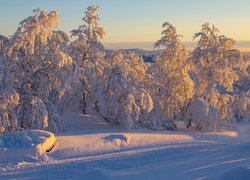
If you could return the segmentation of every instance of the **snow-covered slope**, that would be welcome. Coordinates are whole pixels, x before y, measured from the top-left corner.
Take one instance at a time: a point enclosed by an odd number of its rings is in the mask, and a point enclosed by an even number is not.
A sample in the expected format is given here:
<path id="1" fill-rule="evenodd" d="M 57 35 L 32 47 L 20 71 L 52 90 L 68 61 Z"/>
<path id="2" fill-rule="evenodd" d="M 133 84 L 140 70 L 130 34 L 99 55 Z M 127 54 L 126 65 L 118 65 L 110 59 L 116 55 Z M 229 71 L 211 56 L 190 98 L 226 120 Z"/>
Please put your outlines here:
<path id="1" fill-rule="evenodd" d="M 51 152 L 46 153 L 47 157 L 33 162 L 23 161 L 14 164 L 5 162 L 0 164 L 0 179 L 224 179 L 230 177 L 236 177 L 240 179 L 249 179 L 250 157 L 250 124 L 247 123 L 237 126 L 237 132 L 209 133 L 196 133 L 182 129 L 177 132 L 163 131 L 157 132 L 144 129 L 137 129 L 128 131 L 107 125 L 105 121 L 97 117 L 89 116 L 67 111 L 63 116 L 68 131 L 56 134 L 57 140 L 54 147 Z"/>

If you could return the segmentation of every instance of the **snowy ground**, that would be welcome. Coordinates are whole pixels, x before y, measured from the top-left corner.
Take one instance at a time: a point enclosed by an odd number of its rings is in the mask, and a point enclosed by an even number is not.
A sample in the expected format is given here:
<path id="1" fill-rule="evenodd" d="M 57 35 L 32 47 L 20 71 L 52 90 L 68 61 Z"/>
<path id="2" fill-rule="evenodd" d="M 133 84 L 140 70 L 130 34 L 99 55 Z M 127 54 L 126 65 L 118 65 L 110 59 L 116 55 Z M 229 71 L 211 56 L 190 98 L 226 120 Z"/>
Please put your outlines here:
<path id="1" fill-rule="evenodd" d="M 8 134 L 0 135 L 0 163 L 3 164 L 10 162 L 16 162 L 24 160 L 34 160 L 38 158 L 39 159 L 42 157 L 46 156 L 46 152 L 50 151 L 54 146 L 56 139 L 54 134 L 46 131 L 38 130 L 34 130 L 30 131 L 23 131 L 10 134 Z"/>
<path id="2" fill-rule="evenodd" d="M 177 132 L 164 131 L 158 132 L 143 129 L 128 131 L 109 126 L 104 121 L 99 118 L 88 116 L 83 116 L 69 111 L 63 115 L 66 122 L 67 131 L 56 134 L 57 140 L 53 149 L 42 158 L 28 158 L 26 157 L 21 160 L 14 159 L 5 152 L 5 154 L 0 153 L 0 179 L 250 179 L 250 124 L 240 124 L 234 132 L 216 133 L 195 133 L 189 130 L 182 129 Z M 7 161 L 6 162 L 6 157 L 10 157 Z"/>

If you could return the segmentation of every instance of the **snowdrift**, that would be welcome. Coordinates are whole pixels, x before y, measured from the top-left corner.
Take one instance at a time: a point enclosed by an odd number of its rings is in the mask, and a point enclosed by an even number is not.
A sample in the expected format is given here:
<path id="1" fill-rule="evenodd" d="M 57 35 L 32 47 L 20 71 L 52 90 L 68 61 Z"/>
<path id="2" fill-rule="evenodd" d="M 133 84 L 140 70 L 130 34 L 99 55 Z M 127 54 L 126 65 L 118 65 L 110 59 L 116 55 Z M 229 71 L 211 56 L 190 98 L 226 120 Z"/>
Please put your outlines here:
<path id="1" fill-rule="evenodd" d="M 189 129 L 185 129 L 185 122 L 179 122 L 180 129 L 176 132 L 168 131 L 153 131 L 142 128 L 131 130 L 117 129 L 117 127 L 108 125 L 102 118 L 91 115 L 83 115 L 77 112 L 66 110 L 61 118 L 67 127 L 66 131 L 57 134 L 57 141 L 54 148 L 48 155 L 54 159 L 63 159 L 90 156 L 124 151 L 153 148 L 164 146 L 168 146 L 175 145 L 179 147 L 184 147 L 188 144 L 193 145 L 199 142 L 214 142 L 215 138 L 217 142 L 221 142 L 230 141 L 231 143 L 232 138 L 238 138 L 238 132 L 222 132 L 204 133 L 194 132 Z"/>
<path id="2" fill-rule="evenodd" d="M 35 158 L 41 156 L 52 149 L 55 143 L 56 139 L 56 138 L 54 134 L 46 131 L 38 130 L 31 130 L 29 131 L 25 131 L 8 134 L 6 134 L 0 135 L 0 162 L 8 160 L 7 161 L 9 162 L 13 160 L 23 160 L 29 158 Z"/>
<path id="3" fill-rule="evenodd" d="M 106 133 L 77 136 L 62 136 L 58 137 L 58 140 L 54 148 L 50 154 L 56 159 L 77 157 L 109 153 L 134 149 L 146 148 L 155 147 L 168 144 L 179 143 L 183 143 L 195 141 L 191 136 L 187 135 L 172 134 L 142 133 L 132 133 L 126 132 L 128 133 Z"/>

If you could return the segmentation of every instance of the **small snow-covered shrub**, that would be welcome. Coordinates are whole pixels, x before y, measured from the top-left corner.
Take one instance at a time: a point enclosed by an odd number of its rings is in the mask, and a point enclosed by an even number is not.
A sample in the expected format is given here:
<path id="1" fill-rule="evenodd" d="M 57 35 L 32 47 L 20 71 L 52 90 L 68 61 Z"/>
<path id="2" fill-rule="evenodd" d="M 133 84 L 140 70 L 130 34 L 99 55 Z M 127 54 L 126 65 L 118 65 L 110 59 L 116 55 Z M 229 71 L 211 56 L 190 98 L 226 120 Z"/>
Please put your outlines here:
<path id="1" fill-rule="evenodd" d="M 233 110 L 236 121 L 250 121 L 250 90 L 246 91 L 248 92 L 243 91 L 239 94 L 235 95 L 235 99 L 233 105 Z"/>
<path id="2" fill-rule="evenodd" d="M 48 127 L 48 115 L 46 107 L 42 100 L 37 97 L 33 97 L 30 103 L 31 106 L 30 109 L 31 110 L 29 118 L 25 121 L 27 121 L 27 124 L 31 125 L 30 129 L 44 129 Z"/>
<path id="3" fill-rule="evenodd" d="M 187 110 L 186 119 L 190 127 L 192 123 L 192 121 L 195 125 L 195 129 L 198 130 L 204 131 L 206 130 L 210 131 L 211 130 L 216 130 L 217 127 L 216 126 L 218 123 L 218 112 L 216 108 L 211 105 L 209 105 L 201 99 L 194 99 L 189 106 Z"/>
<path id="4" fill-rule="evenodd" d="M 177 126 L 175 122 L 172 120 L 166 120 L 168 121 L 163 121 L 162 126 L 163 128 L 167 130 L 176 131 L 177 130 Z"/>

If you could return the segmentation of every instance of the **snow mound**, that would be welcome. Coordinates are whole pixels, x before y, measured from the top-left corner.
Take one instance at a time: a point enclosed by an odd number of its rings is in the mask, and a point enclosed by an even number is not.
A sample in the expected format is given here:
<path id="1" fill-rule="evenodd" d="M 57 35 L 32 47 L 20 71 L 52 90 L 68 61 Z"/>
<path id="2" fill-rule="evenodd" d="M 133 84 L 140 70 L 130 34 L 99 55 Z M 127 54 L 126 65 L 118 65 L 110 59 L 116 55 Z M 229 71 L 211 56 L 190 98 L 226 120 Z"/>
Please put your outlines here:
<path id="1" fill-rule="evenodd" d="M 38 130 L 32 130 L 28 131 L 25 131 L 8 134 L 4 134 L 0 135 L 0 154 L 8 154 L 8 158 L 10 154 L 12 158 L 19 159 L 23 159 L 24 157 L 31 156 L 40 156 L 49 151 L 53 148 L 56 138 L 54 134 L 46 131 Z M 5 156 L 0 156 L 0 161 L 5 160 Z"/>
<path id="2" fill-rule="evenodd" d="M 223 136 L 230 137 L 235 137 L 239 136 L 239 133 L 234 131 L 226 131 L 224 132 L 219 132 L 209 133 L 205 133 L 203 134 L 207 134 L 210 135 L 208 134 L 212 135 L 210 134 Z"/>
<path id="3" fill-rule="evenodd" d="M 188 135 L 174 134 L 168 134 L 146 133 L 132 133 L 128 132 L 126 133 L 106 133 L 85 135 L 73 136 L 59 136 L 56 144 L 54 149 L 50 154 L 54 158 L 59 159 L 67 157 L 67 158 L 78 157 L 89 155 L 103 154 L 108 153 L 133 149 L 154 147 L 163 145 L 175 143 L 180 143 L 191 142 L 195 141 L 192 137 Z"/>
<path id="4" fill-rule="evenodd" d="M 250 168 L 246 167 L 236 167 L 238 168 L 234 168 L 225 172 L 221 175 L 219 179 L 235 180 L 238 179 L 245 180 L 249 180 L 250 178 Z"/>

